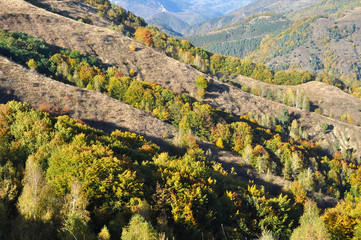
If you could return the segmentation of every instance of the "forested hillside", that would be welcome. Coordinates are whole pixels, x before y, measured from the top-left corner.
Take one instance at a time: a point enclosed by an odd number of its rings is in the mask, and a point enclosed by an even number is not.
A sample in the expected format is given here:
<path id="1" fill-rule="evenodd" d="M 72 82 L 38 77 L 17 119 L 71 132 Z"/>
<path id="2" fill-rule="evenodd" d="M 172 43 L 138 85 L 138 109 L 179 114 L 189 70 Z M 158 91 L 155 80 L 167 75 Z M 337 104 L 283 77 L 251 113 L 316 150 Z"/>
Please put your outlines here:
<path id="1" fill-rule="evenodd" d="M 355 9 L 353 8 L 359 7 L 361 3 L 360 0 L 351 0 L 347 1 L 333 0 L 317 0 L 319 1 L 314 1 L 315 3 L 303 9 L 295 9 L 298 10 L 294 12 L 289 14 L 289 15 L 292 19 L 296 20 L 303 17 L 309 17 L 314 16 L 320 14 L 331 15 L 340 12 Z"/>
<path id="2" fill-rule="evenodd" d="M 12 101 L 0 106 L 0 232 L 3 239 L 196 239 L 300 239 L 301 235 L 313 239 L 360 239 L 359 187 L 361 127 L 309 112 L 311 107 L 306 95 L 287 90 L 285 103 L 277 103 L 260 89 L 251 89 L 230 81 L 230 73 L 247 75 L 265 82 L 295 85 L 317 79 L 345 87 L 325 74 L 317 75 L 303 71 L 275 72 L 260 64 L 212 53 L 193 46 L 187 41 L 169 37 L 131 13 L 106 1 L 51 1 L 47 0 L 31 1 L 35 6 L 21 0 L 8 1 L 0 0 L 0 62 L 0 93 L 8 98 L 23 98 L 38 103 L 47 99 L 53 104 L 75 101 L 66 108 L 49 106 L 45 103 L 37 106 L 43 112 L 33 109 L 29 104 Z M 112 126 L 106 133 L 63 114 L 73 114 L 81 108 L 87 111 L 77 115 L 91 124 Z M 132 121 L 137 126 L 132 129 L 139 134 L 113 129 L 119 126 L 132 126 Z M 118 107 L 121 117 L 108 113 Z M 49 88 L 47 84 L 54 86 L 54 95 L 48 96 Z M 321 212 L 313 201 L 323 203 Z M 29 89 L 41 91 L 30 96 Z M 262 177 L 250 182 L 253 174 Z M 107 118 L 101 119 L 101 110 Z M 223 83 L 218 78 L 234 84 Z M 91 107 L 99 103 L 107 105 Z M 272 190 L 272 185 L 281 186 Z"/>
<path id="3" fill-rule="evenodd" d="M 229 27 L 213 31 L 203 35 L 197 35 L 184 38 L 196 46 L 200 47 L 209 51 L 227 56 L 232 56 L 242 58 L 248 55 L 259 47 L 262 39 L 269 34 L 276 34 L 286 29 L 291 25 L 291 21 L 280 15 L 273 13 L 261 13 L 263 14 L 254 15 L 244 20 L 240 23 Z"/>
<path id="4" fill-rule="evenodd" d="M 360 59 L 359 40 L 361 26 L 359 21 L 361 9 L 348 10 L 361 5 L 360 1 L 339 1 L 342 5 L 333 1 L 327 3 L 318 9 L 319 4 L 294 15 L 296 16 L 311 15 L 316 7 L 318 13 L 323 15 L 308 17 L 297 20 L 294 25 L 285 31 L 273 37 L 271 36 L 263 39 L 259 49 L 250 54 L 248 59 L 269 65 L 272 69 L 302 69 L 317 72 L 325 72 L 330 75 L 340 78 L 348 87 L 355 96 L 360 96 L 359 84 L 360 76 L 360 68 L 361 64 Z M 338 12 L 332 15 L 324 15 L 336 12 Z"/>

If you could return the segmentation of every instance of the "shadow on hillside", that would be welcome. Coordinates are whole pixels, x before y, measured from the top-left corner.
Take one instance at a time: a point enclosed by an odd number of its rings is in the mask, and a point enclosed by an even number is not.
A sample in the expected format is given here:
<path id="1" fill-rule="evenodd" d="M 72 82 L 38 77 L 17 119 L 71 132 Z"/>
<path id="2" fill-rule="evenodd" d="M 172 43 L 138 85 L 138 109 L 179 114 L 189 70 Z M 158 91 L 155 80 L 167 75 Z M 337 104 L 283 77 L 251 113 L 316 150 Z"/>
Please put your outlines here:
<path id="1" fill-rule="evenodd" d="M 265 180 L 263 174 L 259 174 L 253 167 L 247 164 L 241 164 L 231 159 L 230 161 L 224 160 L 217 160 L 220 152 L 222 151 L 213 145 L 209 143 L 201 143 L 200 146 L 204 151 L 210 150 L 212 153 L 212 158 L 218 162 L 222 163 L 222 167 L 229 172 L 236 172 L 240 180 L 246 183 L 253 181 L 256 185 L 260 185 L 264 186 L 266 191 L 272 195 L 277 196 L 281 193 L 288 195 L 289 193 L 284 191 L 283 187 L 287 184 L 283 183 L 280 184 Z M 318 207 L 322 209 L 334 207 L 337 205 L 337 199 L 321 194 L 316 192 L 308 191 L 307 196 L 317 202 Z M 275 181 L 281 181 L 279 179 Z"/>
<path id="2" fill-rule="evenodd" d="M 112 132 L 116 130 L 132 132 L 142 136 L 147 140 L 152 142 L 156 144 L 160 147 L 162 151 L 166 151 L 172 154 L 173 155 L 179 155 L 184 153 L 186 149 L 180 148 L 179 148 L 175 146 L 165 139 L 158 138 L 151 136 L 150 136 L 143 131 L 136 131 L 128 129 L 129 128 L 120 127 L 113 123 L 112 122 L 100 121 L 92 119 L 82 119 L 85 123 L 92 127 L 99 129 L 105 132 L 110 134 Z"/>
<path id="3" fill-rule="evenodd" d="M 215 93 L 229 92 L 229 86 L 228 86 L 224 84 L 210 84 L 208 88 L 207 87 L 207 91 L 208 93 L 217 92 Z"/>
<path id="4" fill-rule="evenodd" d="M 15 96 L 13 91 L 11 90 L 0 87 L 0 104 L 5 104 L 10 101 L 14 100 L 19 101 L 19 99 Z"/>

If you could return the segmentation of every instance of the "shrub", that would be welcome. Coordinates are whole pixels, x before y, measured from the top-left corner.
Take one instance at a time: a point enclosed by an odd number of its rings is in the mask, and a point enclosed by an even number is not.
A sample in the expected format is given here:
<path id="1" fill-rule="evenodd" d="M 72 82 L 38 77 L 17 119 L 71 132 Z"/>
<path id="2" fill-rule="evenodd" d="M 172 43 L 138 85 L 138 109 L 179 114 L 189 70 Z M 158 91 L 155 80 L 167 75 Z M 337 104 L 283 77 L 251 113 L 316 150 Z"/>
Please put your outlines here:
<path id="1" fill-rule="evenodd" d="M 130 51 L 136 51 L 136 46 L 133 44 L 132 43 L 129 47 Z"/>
<path id="2" fill-rule="evenodd" d="M 322 122 L 324 123 L 321 123 L 321 128 L 323 133 L 326 134 L 327 131 L 329 126 L 328 125 L 326 122 Z"/>
<path id="3" fill-rule="evenodd" d="M 320 108 L 316 108 L 318 109 L 315 109 L 315 113 L 320 114 L 322 114 L 322 110 Z"/>
<path id="4" fill-rule="evenodd" d="M 122 240 L 126 240 L 143 239 L 154 240 L 158 239 L 156 231 L 154 229 L 151 224 L 146 221 L 141 215 L 135 214 L 131 219 L 129 223 L 129 227 L 123 228 L 123 230 L 121 238 Z"/>
<path id="5" fill-rule="evenodd" d="M 251 89 L 250 88 L 249 86 L 245 85 L 243 85 L 241 89 L 244 91 L 249 93 Z"/>
<path id="6" fill-rule="evenodd" d="M 135 76 L 135 71 L 132 69 L 130 69 L 129 74 L 131 77 Z"/>
<path id="7" fill-rule="evenodd" d="M 36 61 L 34 59 L 30 59 L 28 62 L 28 66 L 29 68 L 37 70 L 38 67 Z"/>
<path id="8" fill-rule="evenodd" d="M 195 83 L 197 87 L 205 90 L 208 88 L 208 82 L 204 76 L 203 75 L 199 75 L 196 79 L 196 82 Z"/>

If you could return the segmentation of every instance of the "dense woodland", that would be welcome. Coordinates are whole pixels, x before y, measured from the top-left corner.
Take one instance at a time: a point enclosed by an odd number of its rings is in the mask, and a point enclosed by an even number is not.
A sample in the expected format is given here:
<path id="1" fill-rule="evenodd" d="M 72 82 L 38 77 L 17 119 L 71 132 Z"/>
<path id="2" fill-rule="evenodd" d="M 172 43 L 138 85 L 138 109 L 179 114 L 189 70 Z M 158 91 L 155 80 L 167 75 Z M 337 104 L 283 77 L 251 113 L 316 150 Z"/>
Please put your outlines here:
<path id="1" fill-rule="evenodd" d="M 266 12 L 267 13 L 258 14 L 247 18 L 240 23 L 223 29 L 216 30 L 207 34 L 186 37 L 185 39 L 195 45 L 203 48 L 209 51 L 221 54 L 227 56 L 232 56 L 242 58 L 248 55 L 259 47 L 262 39 L 268 34 L 273 34 L 281 32 L 290 26 L 291 21 L 280 15 Z"/>
<path id="2" fill-rule="evenodd" d="M 33 70 L 60 81 L 94 91 L 100 91 L 114 98 L 151 113 L 158 118 L 178 127 L 180 137 L 179 146 L 185 149 L 183 153 L 174 154 L 161 151 L 159 147 L 136 134 L 118 131 L 108 134 L 65 116 L 54 116 L 31 109 L 30 105 L 14 102 L 0 106 L 0 239 L 142 239 L 233 239 L 299 239 L 306 236 L 312 239 L 361 239 L 360 180 L 361 169 L 359 158 L 355 158 L 350 152 L 335 146 L 336 153 L 331 156 L 316 143 L 308 140 L 305 132 L 285 109 L 275 117 L 250 115 L 238 117 L 211 107 L 185 94 L 179 94 L 157 84 L 135 80 L 136 72 L 121 73 L 115 66 L 107 66 L 93 56 L 86 56 L 70 49 L 57 48 L 26 34 L 0 30 L 0 54 Z M 201 71 L 217 75 L 228 73 L 238 73 L 271 83 L 286 84 L 297 84 L 318 78 L 336 85 L 341 83 L 326 75 L 316 75 L 302 71 L 284 71 L 274 72 L 263 65 L 211 53 L 193 46 L 187 41 L 170 38 L 123 9 L 110 4 L 106 1 L 86 1 L 99 8 L 99 14 L 122 24 L 110 26 L 114 30 L 121 31 L 146 45 L 165 50 L 166 54 L 196 67 Z M 234 171 L 226 172 L 220 164 L 213 161 L 211 153 L 205 153 L 192 135 L 240 155 L 260 173 L 279 175 L 292 182 L 281 194 L 267 193 L 263 187 L 240 181 Z M 320 213 L 315 203 L 307 198 L 307 191 L 315 191 L 316 200 L 325 194 L 342 200 L 336 207 L 324 210 Z M 211 83 L 201 74 L 194 80 L 199 99 L 203 97 Z M 307 102 L 302 100 L 301 108 L 307 109 Z M 325 132 L 329 129 L 327 124 L 322 126 Z M 129 46 L 132 51 L 137 51 L 133 46 Z"/>

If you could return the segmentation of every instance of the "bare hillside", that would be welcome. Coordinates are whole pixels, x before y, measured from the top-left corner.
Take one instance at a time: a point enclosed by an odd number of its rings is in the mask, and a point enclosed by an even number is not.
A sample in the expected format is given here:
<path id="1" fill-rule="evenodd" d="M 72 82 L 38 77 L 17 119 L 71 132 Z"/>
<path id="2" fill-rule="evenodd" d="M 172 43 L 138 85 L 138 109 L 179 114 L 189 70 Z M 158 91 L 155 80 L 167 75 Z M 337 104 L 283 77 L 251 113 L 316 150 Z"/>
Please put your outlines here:
<path id="1" fill-rule="evenodd" d="M 119 33 L 100 27 L 81 23 L 36 7 L 22 0 L 7 1 L 0 0 L 0 27 L 9 30 L 26 32 L 57 46 L 78 50 L 84 53 L 94 55 L 106 63 L 118 66 L 124 71 L 135 69 L 138 73 L 139 79 L 156 82 L 177 92 L 187 92 L 193 95 L 195 91 L 194 79 L 201 73 L 189 66 L 181 63 L 151 48 L 146 47 Z M 244 92 L 237 88 L 215 80 L 209 94 L 206 95 L 205 102 L 210 104 L 214 107 L 227 110 L 237 115 L 242 115 L 250 112 L 257 113 L 267 113 L 275 115 L 286 107 L 299 121 L 311 139 L 322 142 L 323 146 L 332 152 L 335 143 L 347 149 L 358 149 L 361 144 L 361 128 L 334 120 L 314 113 L 309 113 L 264 99 Z M 325 134 L 321 134 L 321 125 L 325 121 L 333 129 Z M 130 44 L 136 45 L 139 51 L 133 52 L 128 49 Z M 70 15 L 74 10 L 65 4 L 64 10 Z"/>
<path id="2" fill-rule="evenodd" d="M 15 99 L 20 101 L 27 102 L 33 107 L 45 110 L 56 111 L 67 114 L 74 118 L 83 120 L 93 126 L 108 132 L 118 129 L 134 132 L 143 135 L 149 139 L 161 145 L 166 141 L 171 141 L 177 132 L 176 128 L 159 120 L 152 115 L 98 92 L 85 90 L 56 81 L 24 68 L 16 64 L 11 62 L 4 57 L 0 57 L 0 100 L 4 102 Z"/>
<path id="3" fill-rule="evenodd" d="M 333 115 L 336 120 L 340 120 L 341 116 L 348 112 L 354 119 L 354 125 L 361 125 L 361 99 L 355 97 L 351 95 L 346 93 L 338 88 L 321 82 L 314 81 L 299 85 L 296 86 L 292 85 L 275 85 L 269 84 L 250 78 L 242 76 L 238 76 L 235 80 L 236 81 L 243 85 L 246 85 L 252 88 L 261 87 L 265 89 L 269 89 L 276 93 L 277 89 L 286 90 L 290 88 L 295 91 L 300 90 L 304 92 L 308 96 L 310 101 L 314 107 L 320 108 L 325 116 Z"/>
<path id="4" fill-rule="evenodd" d="M 180 80 L 172 82 L 172 87 L 178 92 L 194 92 L 194 80 L 200 73 L 196 70 L 169 57 L 164 54 L 142 45 L 120 33 L 115 32 L 109 29 L 82 23 L 47 11 L 43 9 L 36 7 L 22 0 L 0 0 L 0 27 L 5 30 L 21 31 L 35 36 L 44 40 L 48 43 L 61 47 L 67 48 L 96 56 L 105 63 L 118 66 L 124 73 L 128 73 L 131 68 L 138 74 L 138 78 L 147 81 L 157 81 L 165 83 L 173 79 Z M 68 7 L 68 14 L 76 13 L 77 9 L 73 9 L 71 5 L 64 5 Z M 138 50 L 134 52 L 128 49 L 131 44 L 134 44 Z M 89 10 L 89 14 L 94 14 Z"/>
<path id="5" fill-rule="evenodd" d="M 305 111 L 272 101 L 245 92 L 236 87 L 231 86 L 227 84 L 215 84 L 209 89 L 209 93 L 204 101 L 215 107 L 231 112 L 238 115 L 243 115 L 251 112 L 255 114 L 265 114 L 276 115 L 281 112 L 283 108 L 287 108 L 291 115 L 292 115 L 298 120 L 300 124 L 307 132 L 309 139 L 320 142 L 323 147 L 329 149 L 331 153 L 334 151 L 333 145 L 337 144 L 342 148 L 356 150 L 358 155 L 360 154 L 359 148 L 361 145 L 361 128 L 357 126 L 341 122 L 337 120 L 314 113 Z M 326 132 L 326 134 L 322 133 L 321 126 L 322 123 L 327 123 L 330 127 L 331 130 Z"/>

